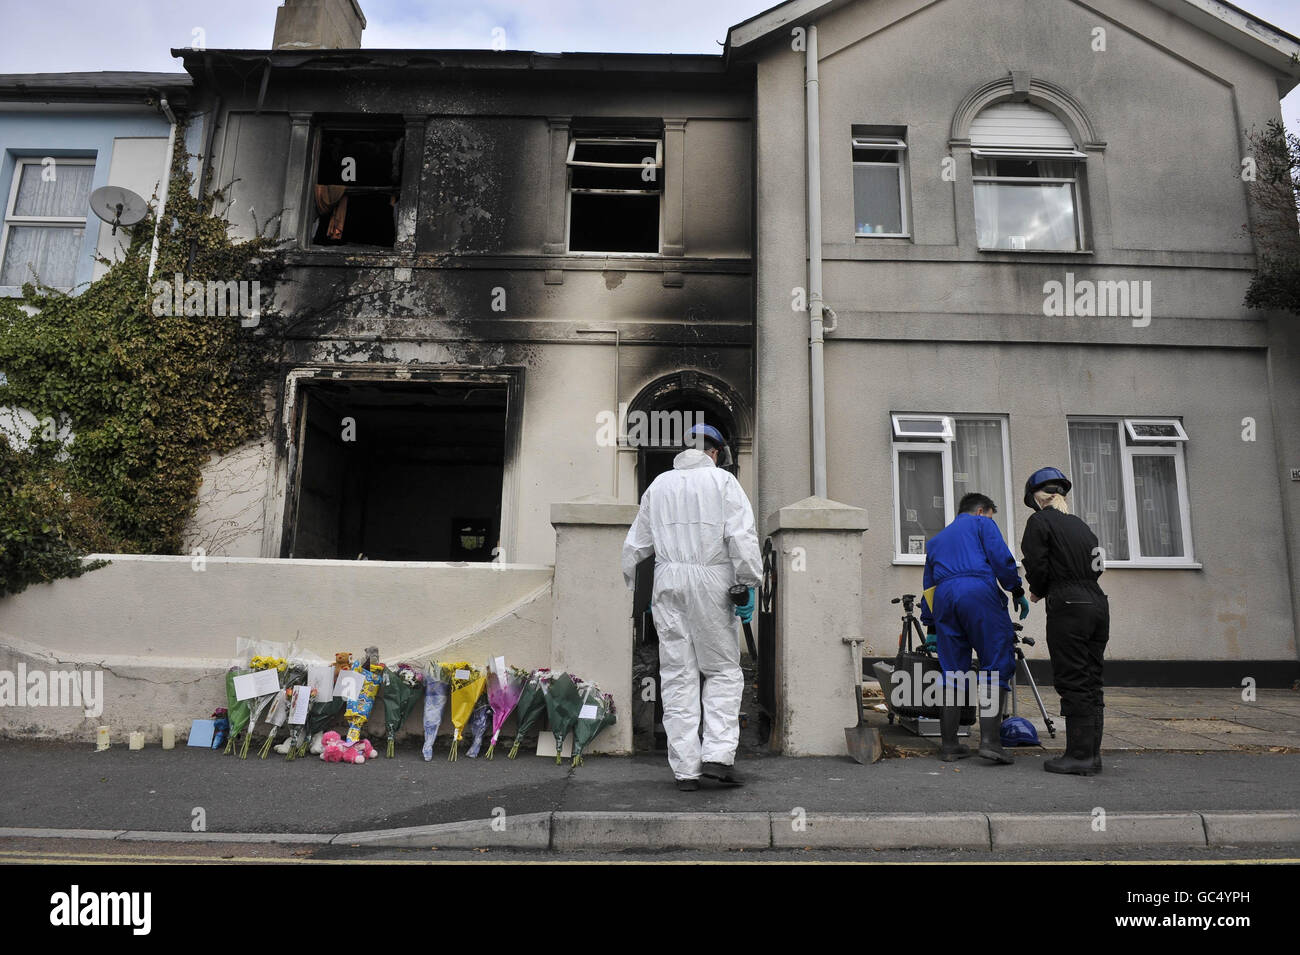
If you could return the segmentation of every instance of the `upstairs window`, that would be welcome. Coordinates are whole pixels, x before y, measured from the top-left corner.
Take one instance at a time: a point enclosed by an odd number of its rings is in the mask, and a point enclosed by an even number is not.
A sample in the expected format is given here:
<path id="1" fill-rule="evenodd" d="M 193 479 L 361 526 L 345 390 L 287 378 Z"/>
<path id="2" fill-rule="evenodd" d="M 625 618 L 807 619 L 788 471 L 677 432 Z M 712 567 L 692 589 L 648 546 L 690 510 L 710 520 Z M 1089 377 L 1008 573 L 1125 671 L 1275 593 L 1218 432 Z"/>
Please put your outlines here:
<path id="1" fill-rule="evenodd" d="M 316 246 L 357 245 L 393 248 L 396 234 L 396 210 L 400 194 L 404 136 L 404 126 L 343 127 L 327 126 L 320 130 L 319 156 L 314 187 L 314 203 L 317 216 L 311 234 L 311 244 Z"/>
<path id="2" fill-rule="evenodd" d="M 574 252 L 632 253 L 659 254 L 661 246 L 661 212 L 663 189 L 663 143 L 661 137 L 575 135 L 570 143 L 567 160 L 569 183 L 568 249 Z"/>
<path id="3" fill-rule="evenodd" d="M 1062 122 L 1046 110 L 1024 103 L 1000 103 L 983 110 L 972 123 L 971 134 L 976 229 L 979 249 L 1019 251 L 1078 251 L 1084 248 L 1080 195 L 1083 153 L 1078 150 Z"/>
<path id="4" fill-rule="evenodd" d="M 856 128 L 852 143 L 854 189 L 855 236 L 906 237 L 909 230 L 903 160 L 906 146 L 903 139 L 890 136 L 857 135 Z"/>
<path id="5" fill-rule="evenodd" d="M 0 239 L 0 286 L 16 287 L 35 279 L 53 288 L 70 289 L 74 286 L 85 235 L 86 219 L 95 167 L 94 159 L 58 159 L 51 164 L 33 158 L 17 160 L 5 214 L 4 229 Z"/>

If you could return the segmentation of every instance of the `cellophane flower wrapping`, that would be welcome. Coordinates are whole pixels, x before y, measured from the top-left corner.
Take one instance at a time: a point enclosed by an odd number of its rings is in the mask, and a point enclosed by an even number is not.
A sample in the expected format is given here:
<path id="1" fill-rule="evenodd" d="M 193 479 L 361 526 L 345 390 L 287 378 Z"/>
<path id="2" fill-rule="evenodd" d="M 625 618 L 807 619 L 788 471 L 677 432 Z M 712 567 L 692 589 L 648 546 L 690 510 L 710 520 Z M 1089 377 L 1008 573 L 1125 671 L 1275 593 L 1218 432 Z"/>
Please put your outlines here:
<path id="1" fill-rule="evenodd" d="M 431 760 L 434 746 L 451 694 L 451 673 L 455 671 L 451 666 L 431 661 L 425 673 L 425 691 L 423 721 L 424 725 L 424 742 L 422 752 L 423 757 L 426 762 Z"/>
<path id="2" fill-rule="evenodd" d="M 556 764 L 560 764 L 564 740 L 573 729 L 581 706 L 581 699 L 577 681 L 570 673 L 561 673 L 551 681 L 546 697 L 548 721 L 556 742 Z"/>
<path id="3" fill-rule="evenodd" d="M 396 735 L 414 707 L 416 701 L 424 695 L 424 675 L 420 670 L 405 662 L 386 671 L 383 686 L 384 714 L 387 737 L 386 757 L 394 757 L 395 741 Z"/>
<path id="4" fill-rule="evenodd" d="M 491 670 L 488 675 L 487 696 L 492 709 L 493 719 L 492 734 L 486 758 L 491 760 L 502 728 L 517 706 L 529 677 L 529 672 L 518 667 L 511 666 L 506 669 L 504 677 L 495 670 Z"/>
<path id="5" fill-rule="evenodd" d="M 345 711 L 345 718 L 348 724 L 348 728 L 345 739 L 348 745 L 352 745 L 360 741 L 362 728 L 368 721 L 386 669 L 382 663 L 372 662 L 367 664 L 358 664 L 354 668 L 362 675 L 363 683 L 356 700 L 349 701 Z"/>
<path id="6" fill-rule="evenodd" d="M 486 679 L 481 672 L 465 661 L 452 666 L 450 712 L 454 733 L 449 761 L 456 761 L 458 754 L 459 742 L 477 701 L 485 689 Z"/>
<path id="7" fill-rule="evenodd" d="M 247 758 L 250 744 L 257 724 L 270 705 L 282 691 L 282 688 L 273 693 L 266 694 L 250 701 L 250 716 L 247 731 L 239 755 L 241 759 Z M 255 671 L 264 670 L 277 670 L 281 684 L 288 665 L 283 651 L 272 649 L 263 654 L 254 655 L 250 663 L 251 669 Z"/>
<path id="8" fill-rule="evenodd" d="M 492 721 L 493 711 L 486 696 L 481 696 L 475 706 L 471 714 L 465 731 L 471 742 L 466 752 L 466 756 L 470 758 L 477 758 Z"/>
<path id="9" fill-rule="evenodd" d="M 608 694 L 602 693 L 594 683 L 581 683 L 579 687 L 581 698 L 581 704 L 574 730 L 574 746 L 572 766 L 582 766 L 584 749 L 604 728 L 617 722 L 613 698 Z"/>
<path id="10" fill-rule="evenodd" d="M 245 667 L 233 667 L 226 672 L 227 712 L 229 723 L 229 729 L 224 754 L 234 754 L 236 737 L 247 729 L 251 713 L 250 700 L 237 700 L 234 681 L 237 676 L 245 675 L 253 671 Z"/>
<path id="11" fill-rule="evenodd" d="M 267 718 L 271 726 L 271 730 L 259 753 L 260 758 L 267 759 L 280 727 L 285 725 L 292 707 L 294 687 L 306 685 L 307 681 L 307 665 L 300 661 L 291 661 L 285 669 L 280 671 L 281 690 L 278 699 L 273 700 Z"/>
<path id="12" fill-rule="evenodd" d="M 521 742 L 547 711 L 546 697 L 551 679 L 551 671 L 547 668 L 539 668 L 530 673 L 516 707 L 517 727 L 515 737 L 508 758 L 513 759 L 517 757 Z"/>

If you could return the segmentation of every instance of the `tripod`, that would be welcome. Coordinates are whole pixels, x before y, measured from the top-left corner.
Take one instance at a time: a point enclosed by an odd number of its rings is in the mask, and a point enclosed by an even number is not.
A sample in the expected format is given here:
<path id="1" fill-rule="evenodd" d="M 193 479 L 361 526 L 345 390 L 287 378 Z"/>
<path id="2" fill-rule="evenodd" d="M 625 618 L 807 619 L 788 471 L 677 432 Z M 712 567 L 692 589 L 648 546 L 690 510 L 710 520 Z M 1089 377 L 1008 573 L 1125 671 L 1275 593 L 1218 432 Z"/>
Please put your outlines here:
<path id="1" fill-rule="evenodd" d="M 1012 716 L 1018 715 L 1017 711 L 1015 690 L 1016 686 L 1016 677 L 1022 667 L 1042 715 L 1051 738 L 1055 738 L 1054 722 L 1047 714 L 1040 694 L 1029 667 L 1025 659 L 1021 644 L 1032 646 L 1036 645 L 1034 638 L 1020 635 L 1024 627 L 1019 623 L 1013 622 L 1013 650 L 1016 661 L 1016 671 L 1012 676 L 1010 693 L 1012 702 Z"/>

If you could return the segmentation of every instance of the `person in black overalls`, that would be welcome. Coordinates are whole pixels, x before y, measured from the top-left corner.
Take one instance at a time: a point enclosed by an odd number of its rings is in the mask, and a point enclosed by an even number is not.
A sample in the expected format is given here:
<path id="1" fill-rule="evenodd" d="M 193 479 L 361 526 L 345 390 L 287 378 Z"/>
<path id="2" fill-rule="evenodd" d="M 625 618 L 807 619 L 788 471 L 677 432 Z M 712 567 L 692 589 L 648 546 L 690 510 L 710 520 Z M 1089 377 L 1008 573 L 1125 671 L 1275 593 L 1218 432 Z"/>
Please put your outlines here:
<path id="1" fill-rule="evenodd" d="M 1100 750 L 1103 727 L 1103 657 L 1109 634 L 1109 606 L 1107 596 L 1098 585 L 1103 556 L 1096 537 L 1084 521 L 1070 513 L 1065 498 L 1072 484 L 1058 468 L 1049 467 L 1033 472 L 1026 484 L 1024 501 L 1034 512 L 1027 521 L 1021 544 L 1023 564 L 1032 602 L 1047 599 L 1047 641 L 1055 685 L 1061 702 L 1061 714 L 1066 720 L 1066 747 L 1064 755 L 1045 761 L 1046 771 L 1063 774 L 1091 775 L 1102 771 Z"/>

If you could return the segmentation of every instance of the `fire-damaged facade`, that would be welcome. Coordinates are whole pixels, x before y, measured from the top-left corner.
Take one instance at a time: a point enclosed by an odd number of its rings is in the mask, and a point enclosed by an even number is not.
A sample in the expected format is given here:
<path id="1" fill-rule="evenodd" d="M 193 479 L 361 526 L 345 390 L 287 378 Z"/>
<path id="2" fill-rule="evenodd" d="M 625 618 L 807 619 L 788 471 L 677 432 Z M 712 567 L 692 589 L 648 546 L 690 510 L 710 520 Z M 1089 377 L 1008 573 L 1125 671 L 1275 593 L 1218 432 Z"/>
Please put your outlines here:
<path id="1" fill-rule="evenodd" d="M 742 482 L 752 485 L 752 74 L 725 68 L 719 57 L 350 50 L 180 51 L 204 113 L 208 189 L 222 190 L 235 234 L 270 233 L 286 241 L 288 268 L 275 302 L 287 325 L 287 372 L 277 386 L 274 427 L 263 442 L 212 463 L 192 526 L 192 544 L 224 556 L 553 563 L 552 502 L 595 496 L 632 502 L 682 443 L 681 423 L 702 419 L 719 427 L 733 443 Z"/>

